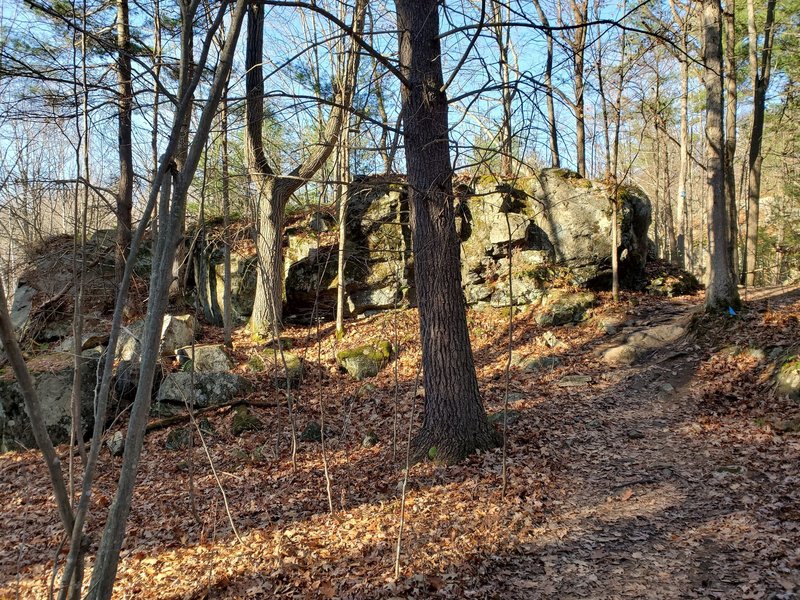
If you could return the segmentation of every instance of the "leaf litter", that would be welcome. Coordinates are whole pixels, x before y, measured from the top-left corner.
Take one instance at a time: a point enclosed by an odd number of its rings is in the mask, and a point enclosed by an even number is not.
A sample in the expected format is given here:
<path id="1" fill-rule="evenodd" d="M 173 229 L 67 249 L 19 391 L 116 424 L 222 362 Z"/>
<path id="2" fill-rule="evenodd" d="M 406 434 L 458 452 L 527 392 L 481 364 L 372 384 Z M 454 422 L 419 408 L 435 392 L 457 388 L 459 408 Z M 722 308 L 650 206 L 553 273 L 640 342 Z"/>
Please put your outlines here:
<path id="1" fill-rule="evenodd" d="M 800 336 L 800 301 L 796 292 L 758 298 L 737 318 L 694 316 L 690 334 L 633 366 L 610 368 L 598 358 L 597 348 L 609 340 L 597 323 L 612 314 L 626 322 L 626 332 L 694 315 L 703 298 L 660 299 L 633 294 L 616 307 L 608 301 L 581 325 L 550 329 L 561 344 L 544 343 L 532 308 L 514 317 L 514 352 L 526 357 L 559 356 L 552 368 L 532 371 L 513 365 L 508 406 L 520 416 L 509 426 L 507 498 L 500 498 L 501 451 L 479 453 L 454 468 L 418 463 L 409 472 L 400 579 L 394 580 L 394 559 L 408 422 L 419 425 L 423 396 L 415 388 L 420 359 L 415 311 L 395 311 L 349 323 L 345 343 L 337 340 L 331 324 L 322 324 L 319 348 L 314 329 L 288 328 L 285 334 L 307 365 L 304 384 L 293 393 L 298 430 L 319 418 L 320 398 L 326 414 L 326 449 L 335 511 L 329 514 L 319 443 L 299 442 L 296 471 L 292 469 L 286 397 L 265 374 L 247 366 L 253 352 L 272 353 L 239 331 L 233 343 L 238 371 L 255 382 L 251 410 L 265 426 L 236 438 L 230 432 L 231 410 L 206 413 L 214 431 L 205 437 L 243 543 L 236 543 L 214 477 L 199 445 L 175 452 L 164 450 L 167 429 L 148 434 L 115 588 L 115 598 L 554 598 L 794 598 L 800 590 L 800 437 L 791 428 L 800 406 L 774 394 L 771 362 L 755 350 L 792 352 Z M 0 455 L 0 597 L 45 598 L 54 556 L 62 540 L 44 465 L 34 451 Z M 508 311 L 469 312 L 478 377 L 489 414 L 504 408 Z M 397 395 L 394 362 L 366 383 L 352 381 L 335 366 L 337 350 L 388 338 L 397 348 Z M 87 574 L 122 460 L 105 453 L 101 460 L 88 527 L 92 542 Z M 566 376 L 590 377 L 586 385 L 571 388 L 555 385 Z M 192 470 L 199 523 L 192 516 L 189 479 Z M 374 432 L 379 442 L 370 448 L 361 445 L 366 432 Z M 220 332 L 206 327 L 203 341 L 215 341 Z M 395 455 L 395 395 L 398 399 Z"/>

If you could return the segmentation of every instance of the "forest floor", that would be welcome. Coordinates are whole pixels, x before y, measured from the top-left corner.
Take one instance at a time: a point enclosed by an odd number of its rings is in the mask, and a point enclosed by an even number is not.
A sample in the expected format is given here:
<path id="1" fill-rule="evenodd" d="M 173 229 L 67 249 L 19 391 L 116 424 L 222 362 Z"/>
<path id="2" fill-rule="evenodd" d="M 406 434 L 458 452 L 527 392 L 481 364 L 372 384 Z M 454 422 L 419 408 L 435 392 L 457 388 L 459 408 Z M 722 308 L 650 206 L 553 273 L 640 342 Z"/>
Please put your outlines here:
<path id="1" fill-rule="evenodd" d="M 234 411 L 224 408 L 206 415 L 215 432 L 204 435 L 209 457 L 197 438 L 192 449 L 165 450 L 168 428 L 148 434 L 115 591 L 116 598 L 640 598 L 797 598 L 800 587 L 800 406 L 774 394 L 770 352 L 797 353 L 800 339 L 800 291 L 775 289 L 758 292 L 738 316 L 704 316 L 701 296 L 668 299 L 627 293 L 620 304 L 603 303 L 585 323 L 549 330 L 564 344 L 548 347 L 531 308 L 514 317 L 509 396 L 508 486 L 502 497 L 500 449 L 479 454 L 452 468 L 420 463 L 408 471 L 399 579 L 394 574 L 408 427 L 419 425 L 422 399 L 416 383 L 420 357 L 415 311 L 387 313 L 350 323 L 346 340 L 338 343 L 330 325 L 287 330 L 295 352 L 306 355 L 307 376 L 295 399 L 297 429 L 319 418 L 322 405 L 328 426 L 324 455 L 321 443 L 300 441 L 293 467 L 287 407 L 252 407 L 264 427 L 236 438 L 229 432 Z M 61 536 L 43 463 L 35 452 L 0 454 L 0 598 L 45 598 Z M 488 412 L 502 411 L 508 359 L 508 310 L 469 312 L 478 375 Z M 603 332 L 598 323 L 613 317 L 625 322 L 622 336 L 669 323 L 687 327 L 688 334 L 647 353 L 636 365 L 610 367 L 599 354 L 620 340 Z M 384 338 L 399 346 L 398 358 L 371 380 L 356 383 L 338 371 L 333 357 L 338 349 Z M 89 525 L 95 548 L 121 462 L 104 450 Z M 257 348 L 242 331 L 234 343 L 240 371 L 260 384 L 250 398 L 254 403 L 275 403 L 281 398 L 265 375 L 249 372 L 248 361 Z M 519 359 L 558 354 L 562 362 L 554 368 L 530 373 Z M 223 487 L 236 533 L 231 526 L 216 477 Z M 379 442 L 364 448 L 361 440 L 373 431 Z M 220 337 L 218 331 L 206 327 L 204 342 Z M 60 448 L 64 466 L 69 463 L 67 448 Z M 325 464 L 332 492 L 326 493 Z"/>

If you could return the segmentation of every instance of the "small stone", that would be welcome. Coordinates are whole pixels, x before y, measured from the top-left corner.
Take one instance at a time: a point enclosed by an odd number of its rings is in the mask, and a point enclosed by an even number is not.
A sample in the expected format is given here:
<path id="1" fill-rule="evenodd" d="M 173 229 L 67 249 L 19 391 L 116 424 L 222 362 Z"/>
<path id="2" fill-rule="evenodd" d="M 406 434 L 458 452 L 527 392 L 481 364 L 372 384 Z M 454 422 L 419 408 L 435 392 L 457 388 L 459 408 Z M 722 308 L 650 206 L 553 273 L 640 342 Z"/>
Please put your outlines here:
<path id="1" fill-rule="evenodd" d="M 661 391 L 666 393 L 668 394 L 672 393 L 676 390 L 675 389 L 673 385 L 667 382 L 668 383 L 665 383 L 661 384 L 660 389 Z"/>
<path id="2" fill-rule="evenodd" d="M 581 375 L 567 375 L 559 380 L 556 384 L 561 387 L 577 387 L 587 385 L 591 382 L 592 378 L 591 376 Z"/>
<path id="3" fill-rule="evenodd" d="M 106 443 L 107 446 L 112 456 L 121 456 L 124 451 L 125 442 L 125 438 L 122 431 L 116 431 Z"/>
<path id="4" fill-rule="evenodd" d="M 644 433 L 638 430 L 632 429 L 627 432 L 627 437 L 630 439 L 642 439 L 645 437 Z"/>
<path id="5" fill-rule="evenodd" d="M 182 427 L 171 430 L 167 436 L 165 445 L 168 450 L 179 450 L 188 448 L 191 444 L 191 430 Z"/>
<path id="6" fill-rule="evenodd" d="M 503 426 L 505 411 L 501 411 L 488 415 L 488 420 L 491 425 L 497 424 Z M 509 410 L 507 413 L 506 421 L 508 425 L 510 425 L 518 421 L 522 416 L 520 412 L 513 410 Z"/>
<path id="7" fill-rule="evenodd" d="M 550 370 L 554 369 L 561 364 L 562 360 L 557 356 L 544 356 L 528 360 L 521 364 L 522 369 L 528 372 L 535 372 L 541 370 Z"/>
<path id="8" fill-rule="evenodd" d="M 338 365 L 344 370 L 348 372 L 350 376 L 359 381 L 368 377 L 375 376 L 388 361 L 391 356 L 392 350 L 391 344 L 387 341 L 382 341 L 375 345 L 367 345 L 339 352 L 336 357 Z"/>
<path id="9" fill-rule="evenodd" d="M 373 431 L 368 431 L 365 435 L 362 441 L 362 447 L 369 448 L 373 447 L 378 444 L 379 440 L 377 436 Z"/>
<path id="10" fill-rule="evenodd" d="M 247 431 L 256 431 L 262 428 L 262 422 L 244 406 L 239 406 L 234 414 L 231 432 L 232 430 L 233 435 L 238 436 Z"/>
<path id="11" fill-rule="evenodd" d="M 322 442 L 322 429 L 319 423 L 315 421 L 310 421 L 303 430 L 300 436 L 300 441 L 311 442 Z"/>

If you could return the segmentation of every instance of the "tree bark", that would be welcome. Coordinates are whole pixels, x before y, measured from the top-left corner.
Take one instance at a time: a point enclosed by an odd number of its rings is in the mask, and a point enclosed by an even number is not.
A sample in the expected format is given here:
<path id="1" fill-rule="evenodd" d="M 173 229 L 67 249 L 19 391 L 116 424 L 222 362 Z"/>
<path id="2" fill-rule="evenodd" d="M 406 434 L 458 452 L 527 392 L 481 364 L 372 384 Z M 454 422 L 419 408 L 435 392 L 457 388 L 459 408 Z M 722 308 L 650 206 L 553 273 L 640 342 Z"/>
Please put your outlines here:
<path id="1" fill-rule="evenodd" d="M 154 256 L 155 262 L 151 277 L 151 290 L 142 343 L 139 385 L 130 416 L 118 488 L 111 506 L 97 554 L 87 598 L 91 600 L 105 600 L 111 597 L 134 486 L 144 438 L 150 403 L 152 384 L 159 350 L 161 325 L 166 308 L 171 280 L 171 267 L 174 263 L 175 251 L 180 239 L 181 222 L 185 213 L 186 197 L 206 141 L 230 71 L 245 10 L 245 0 L 238 0 L 232 16 L 229 36 L 215 71 L 215 76 L 209 90 L 209 96 L 197 125 L 197 132 L 188 150 L 182 170 L 176 174 L 176 185 L 173 191 L 168 218 L 162 210 L 162 223 L 168 223 L 158 240 Z M 196 81 L 187 88 L 187 93 L 192 93 Z M 181 119 L 184 115 L 179 110 L 175 118 Z M 172 156 L 167 155 L 163 160 L 170 160 Z"/>
<path id="2" fill-rule="evenodd" d="M 560 167 L 560 159 L 558 143 L 557 126 L 554 105 L 554 96 L 552 80 L 552 76 L 554 49 L 553 33 L 550 29 L 549 21 L 538 0 L 533 0 L 534 5 L 544 28 L 547 42 L 547 50 L 545 68 L 545 77 L 544 81 L 546 89 L 546 98 L 550 144 L 551 166 L 555 168 Z"/>
<path id="3" fill-rule="evenodd" d="M 753 120 L 748 159 L 749 178 L 746 229 L 746 246 L 744 271 L 744 281 L 746 286 L 751 287 L 756 284 L 756 266 L 758 255 L 758 236 L 762 157 L 761 152 L 764 123 L 766 94 L 770 81 L 775 9 L 776 0 L 768 0 L 760 69 L 757 55 L 758 35 L 756 28 L 754 0 L 748 0 L 749 65 L 753 88 Z"/>
<path id="4" fill-rule="evenodd" d="M 706 189 L 709 218 L 709 235 L 708 284 L 706 290 L 706 309 L 714 311 L 724 311 L 730 308 L 738 308 L 740 304 L 736 282 L 730 267 L 728 236 L 730 232 L 729 213 L 726 203 L 724 184 L 724 152 L 722 52 L 722 17 L 720 0 L 703 0 L 704 83 L 706 94 Z"/>
<path id="5" fill-rule="evenodd" d="M 728 238 L 730 266 L 735 278 L 738 269 L 737 248 L 738 226 L 738 212 L 736 204 L 736 188 L 734 163 L 737 140 L 736 113 L 737 109 L 737 87 L 735 45 L 735 2 L 731 0 L 726 0 L 726 10 L 724 14 L 725 30 L 725 57 L 726 111 L 725 180 L 725 193 L 729 216 L 730 233 Z"/>
<path id="6" fill-rule="evenodd" d="M 117 0 L 117 49 L 118 53 L 117 64 L 118 90 L 118 136 L 120 172 L 118 184 L 116 213 L 117 217 L 117 242 L 115 266 L 115 282 L 120 283 L 124 271 L 124 267 L 131 244 L 133 184 L 132 127 L 132 106 L 133 98 L 128 0 Z"/>
<path id="7" fill-rule="evenodd" d="M 256 187 L 256 214 L 258 222 L 256 244 L 259 257 L 259 266 L 255 300 L 250 322 L 251 332 L 255 335 L 274 336 L 282 327 L 283 268 L 282 244 L 284 211 L 291 195 L 296 191 L 321 168 L 336 146 L 354 94 L 360 57 L 357 41 L 353 40 L 347 55 L 344 82 L 337 92 L 334 103 L 317 147 L 307 159 L 286 176 L 277 174 L 269 165 L 264 150 L 261 130 L 263 122 L 264 81 L 261 65 L 263 61 L 263 28 L 264 14 L 263 5 L 253 3 L 248 11 L 248 29 L 246 57 L 246 144 L 250 176 Z M 363 31 L 367 0 L 357 0 L 351 29 L 358 38 Z"/>
<path id="8" fill-rule="evenodd" d="M 401 108 L 404 124 L 405 147 L 419 312 L 425 397 L 424 422 L 413 443 L 415 459 L 430 457 L 444 463 L 455 463 L 476 450 L 494 447 L 496 441 L 481 402 L 470 343 L 460 276 L 460 248 L 454 219 L 452 179 L 453 175 L 449 151 L 448 105 L 443 83 L 437 0 L 398 0 L 396 4 L 401 72 L 410 85 L 401 88 Z"/>

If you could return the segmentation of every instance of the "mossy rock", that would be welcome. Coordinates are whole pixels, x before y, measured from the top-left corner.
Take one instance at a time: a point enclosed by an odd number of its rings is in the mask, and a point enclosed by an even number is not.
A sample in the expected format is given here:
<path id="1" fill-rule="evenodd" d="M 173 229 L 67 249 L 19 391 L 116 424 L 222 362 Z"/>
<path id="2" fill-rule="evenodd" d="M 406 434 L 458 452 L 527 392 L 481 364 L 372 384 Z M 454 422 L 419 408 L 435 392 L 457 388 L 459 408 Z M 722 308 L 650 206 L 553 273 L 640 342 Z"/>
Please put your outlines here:
<path id="1" fill-rule="evenodd" d="M 296 389 L 302 384 L 304 373 L 304 364 L 302 359 L 293 353 L 285 352 L 277 355 L 273 376 L 276 386 L 281 389 Z"/>
<path id="2" fill-rule="evenodd" d="M 776 390 L 779 394 L 787 396 L 793 400 L 800 401 L 800 357 L 795 356 L 783 363 L 776 376 Z"/>
<path id="3" fill-rule="evenodd" d="M 587 292 L 572 293 L 557 291 L 547 295 L 543 302 L 544 309 L 539 315 L 536 320 L 539 325 L 546 326 L 553 326 L 564 325 L 571 322 L 579 322 L 584 318 L 588 309 L 596 303 L 596 297 L 593 293 Z"/>
<path id="4" fill-rule="evenodd" d="M 673 275 L 666 275 L 652 279 L 649 283 L 647 287 L 648 292 L 655 295 L 671 297 L 692 294 L 703 288 L 695 276 L 688 272 L 684 272 L 677 276 Z"/>
<path id="5" fill-rule="evenodd" d="M 318 443 L 322 441 L 322 429 L 319 423 L 315 421 L 309 421 L 300 435 L 300 441 Z M 325 435 L 327 439 L 332 433 L 327 425 L 325 428 Z"/>
<path id="6" fill-rule="evenodd" d="M 238 436 L 247 431 L 256 431 L 262 428 L 262 422 L 244 406 L 239 406 L 234 414 L 231 431 L 232 431 L 233 435 Z"/>
<path id="7" fill-rule="evenodd" d="M 392 345 L 387 341 L 383 340 L 373 345 L 366 345 L 342 351 L 337 354 L 337 364 L 343 369 L 349 373 L 351 377 L 359 381 L 369 377 L 375 376 L 388 361 L 392 353 Z"/>
<path id="8" fill-rule="evenodd" d="M 191 441 L 192 434 L 189 428 L 182 427 L 171 430 L 167 436 L 165 445 L 168 450 L 179 450 L 189 448 Z"/>
<path id="9" fill-rule="evenodd" d="M 488 422 L 492 425 L 496 424 L 502 427 L 505 419 L 508 425 L 510 425 L 518 421 L 522 416 L 520 412 L 515 410 L 508 410 L 506 418 L 506 411 L 501 410 L 488 416 Z"/>

